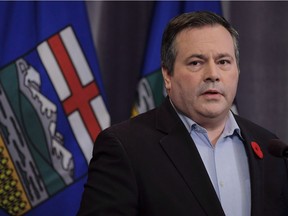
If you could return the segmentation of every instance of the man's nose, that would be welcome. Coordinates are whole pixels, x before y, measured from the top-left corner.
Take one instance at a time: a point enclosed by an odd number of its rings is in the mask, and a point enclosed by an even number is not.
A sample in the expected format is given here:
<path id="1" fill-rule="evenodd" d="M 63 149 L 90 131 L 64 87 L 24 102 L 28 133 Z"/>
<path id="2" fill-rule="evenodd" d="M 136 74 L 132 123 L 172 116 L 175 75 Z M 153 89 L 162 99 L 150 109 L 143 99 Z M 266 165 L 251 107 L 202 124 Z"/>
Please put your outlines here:
<path id="1" fill-rule="evenodd" d="M 213 82 L 218 81 L 220 80 L 220 76 L 219 71 L 221 69 L 218 68 L 216 63 L 212 62 L 208 64 L 207 63 L 207 67 L 205 69 L 204 81 L 209 81 Z"/>

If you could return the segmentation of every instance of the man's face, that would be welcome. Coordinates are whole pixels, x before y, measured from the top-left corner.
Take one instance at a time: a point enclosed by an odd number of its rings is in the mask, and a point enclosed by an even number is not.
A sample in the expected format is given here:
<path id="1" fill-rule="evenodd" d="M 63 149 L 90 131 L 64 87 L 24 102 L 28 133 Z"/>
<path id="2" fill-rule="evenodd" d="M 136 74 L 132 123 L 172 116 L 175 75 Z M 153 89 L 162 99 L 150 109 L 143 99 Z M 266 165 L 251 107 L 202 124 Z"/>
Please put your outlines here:
<path id="1" fill-rule="evenodd" d="M 235 54 L 233 40 L 229 32 L 223 27 L 218 24 L 213 26 L 206 26 L 199 28 L 188 29 L 181 32 L 177 35 L 174 43 L 176 52 L 176 57 L 174 65 L 174 71 L 173 75 L 169 75 L 166 69 L 162 68 L 162 72 L 164 77 L 165 85 L 168 94 L 176 108 L 195 121 L 201 124 L 212 119 L 221 119 L 225 118 L 233 102 L 236 92 L 239 74 Z"/>

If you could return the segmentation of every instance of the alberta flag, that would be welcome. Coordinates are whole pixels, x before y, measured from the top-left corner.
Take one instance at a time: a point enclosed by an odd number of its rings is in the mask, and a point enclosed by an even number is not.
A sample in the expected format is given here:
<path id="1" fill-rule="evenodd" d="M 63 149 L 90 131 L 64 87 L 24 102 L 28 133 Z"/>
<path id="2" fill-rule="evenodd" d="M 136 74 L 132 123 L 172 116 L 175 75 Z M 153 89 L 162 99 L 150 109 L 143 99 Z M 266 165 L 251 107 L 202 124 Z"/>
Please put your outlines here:
<path id="1" fill-rule="evenodd" d="M 97 62 L 84 2 L 44 2 L 40 1 L 26 2 L 0 2 L 0 125 L 0 215 L 15 215 L 68 216 L 75 215 L 79 207 L 84 183 L 86 179 L 88 163 L 92 155 L 93 143 L 99 132 L 110 125 L 110 120 L 103 95 L 103 88 Z"/>
<path id="2" fill-rule="evenodd" d="M 156 1 L 154 8 L 154 14 L 152 19 L 150 33 L 147 44 L 147 48 L 141 74 L 141 78 L 138 84 L 137 95 L 136 100 L 132 109 L 132 116 L 142 113 L 151 109 L 157 106 L 165 99 L 166 93 L 164 88 L 162 76 L 161 71 L 161 60 L 160 55 L 161 43 L 162 35 L 166 26 L 170 20 L 175 16 L 185 12 L 189 12 L 201 10 L 211 11 L 221 15 L 222 12 L 221 7 L 221 2 L 217 1 Z"/>

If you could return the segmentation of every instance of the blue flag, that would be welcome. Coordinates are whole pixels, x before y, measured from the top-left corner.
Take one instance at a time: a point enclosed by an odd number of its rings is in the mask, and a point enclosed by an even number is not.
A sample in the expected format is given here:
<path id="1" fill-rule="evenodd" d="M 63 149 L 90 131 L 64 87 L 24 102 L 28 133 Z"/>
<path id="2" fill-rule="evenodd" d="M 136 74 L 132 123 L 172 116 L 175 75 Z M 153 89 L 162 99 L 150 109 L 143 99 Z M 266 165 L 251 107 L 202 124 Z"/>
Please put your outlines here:
<path id="1" fill-rule="evenodd" d="M 84 184 L 87 174 L 88 163 L 92 155 L 93 143 L 99 132 L 110 125 L 110 119 L 106 106 L 102 83 L 89 25 L 85 2 L 44 2 L 40 1 L 26 2 L 0 2 L 0 147 L 0 215 L 36 215 L 47 216 L 55 215 L 68 216 L 75 215 L 79 207 Z"/>
<path id="2" fill-rule="evenodd" d="M 132 116 L 145 112 L 159 105 L 164 99 L 166 95 L 165 88 L 164 90 L 163 80 L 161 72 L 161 59 L 160 54 L 162 35 L 167 24 L 173 17 L 182 13 L 202 10 L 211 11 L 221 15 L 222 12 L 221 7 L 221 2 L 217 1 L 157 1 L 155 4 L 154 9 L 150 32 L 148 40 L 147 47 L 142 70 L 141 74 L 141 78 L 138 84 L 137 95 L 136 100 L 132 109 Z"/>

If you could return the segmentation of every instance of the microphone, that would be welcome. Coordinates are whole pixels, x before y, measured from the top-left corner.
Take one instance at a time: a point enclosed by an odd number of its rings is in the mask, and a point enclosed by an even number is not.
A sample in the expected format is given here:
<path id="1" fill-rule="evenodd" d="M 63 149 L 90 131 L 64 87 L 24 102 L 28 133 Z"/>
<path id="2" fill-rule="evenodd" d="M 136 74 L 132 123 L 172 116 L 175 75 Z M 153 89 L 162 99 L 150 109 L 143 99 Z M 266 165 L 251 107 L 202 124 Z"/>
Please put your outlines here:
<path id="1" fill-rule="evenodd" d="M 276 157 L 284 158 L 288 159 L 288 145 L 280 140 L 281 139 L 273 139 L 268 142 L 268 150 L 270 153 L 272 155 Z"/>

